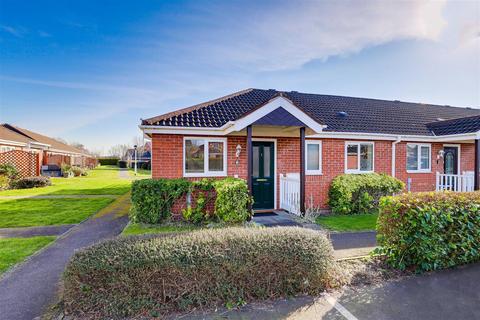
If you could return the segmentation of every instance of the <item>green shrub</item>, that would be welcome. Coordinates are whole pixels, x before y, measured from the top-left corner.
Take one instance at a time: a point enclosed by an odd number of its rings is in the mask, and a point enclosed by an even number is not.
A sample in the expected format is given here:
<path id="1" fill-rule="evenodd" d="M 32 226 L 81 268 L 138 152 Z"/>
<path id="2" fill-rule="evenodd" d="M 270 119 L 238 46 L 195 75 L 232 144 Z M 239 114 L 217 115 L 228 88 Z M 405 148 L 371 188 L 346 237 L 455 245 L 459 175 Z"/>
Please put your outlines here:
<path id="1" fill-rule="evenodd" d="M 70 171 L 74 173 L 72 174 L 76 177 L 81 176 L 86 176 L 88 174 L 86 169 L 76 166 L 72 166 L 70 170 Z"/>
<path id="2" fill-rule="evenodd" d="M 403 182 L 393 177 L 383 174 L 372 173 L 368 174 L 351 174 L 339 175 L 332 181 L 329 192 L 329 204 L 334 214 L 359 214 L 374 213 L 378 212 L 378 203 L 381 197 L 394 194 L 403 190 L 405 186 Z"/>
<path id="3" fill-rule="evenodd" d="M 64 276 L 64 299 L 66 311 L 75 315 L 105 319 L 131 317 L 153 313 L 157 314 L 206 306 L 212 308 L 218 305 L 235 305 L 258 299 L 267 299 L 304 294 L 317 294 L 330 286 L 333 267 L 333 251 L 330 243 L 324 235 L 316 231 L 292 227 L 264 229 L 256 228 L 232 228 L 196 231 L 183 235 L 156 237 L 130 237 L 105 242 L 76 253 L 67 266 Z"/>
<path id="4" fill-rule="evenodd" d="M 190 197 L 192 203 L 185 209 L 182 211 L 182 215 L 185 221 L 191 222 L 195 224 L 207 223 L 211 221 L 218 221 L 215 211 L 214 202 L 216 197 L 216 193 L 214 188 L 213 179 L 207 179 L 205 178 L 191 183 L 189 191 Z"/>
<path id="5" fill-rule="evenodd" d="M 14 189 L 24 189 L 42 187 L 50 186 L 51 185 L 51 181 L 49 177 L 41 176 L 32 176 L 34 177 L 29 177 L 17 179 L 13 184 Z"/>
<path id="6" fill-rule="evenodd" d="M 383 198 L 380 204 L 380 214 L 378 219 L 377 226 L 381 248 L 380 252 L 386 254 L 388 262 L 399 269 L 413 269 L 417 271 L 425 271 L 445 268 L 480 260 L 480 192 L 462 193 L 453 193 L 447 192 L 433 193 L 415 193 Z"/>
<path id="7" fill-rule="evenodd" d="M 99 158 L 98 160 L 100 165 L 114 165 L 116 166 L 119 160 L 119 158 L 112 157 L 114 158 Z"/>
<path id="8" fill-rule="evenodd" d="M 0 164 L 0 190 L 11 188 L 15 180 L 18 178 L 19 174 L 18 170 L 12 165 L 8 163 L 6 164 Z"/>
<path id="9" fill-rule="evenodd" d="M 130 211 L 130 219 L 134 222 L 150 223 L 151 224 L 159 223 L 171 216 L 171 209 L 174 201 L 185 194 L 189 189 L 190 185 L 189 181 L 182 179 L 145 179 L 141 180 L 137 180 L 132 183 L 132 190 L 131 197 L 132 203 Z"/>
<path id="10" fill-rule="evenodd" d="M 214 185 L 217 195 L 215 203 L 215 213 L 221 221 L 229 223 L 243 222 L 250 218 L 252 213 L 248 208 L 249 204 L 253 204 L 253 198 L 249 196 L 247 183 L 243 180 L 229 177 L 225 179 L 215 181 Z"/>

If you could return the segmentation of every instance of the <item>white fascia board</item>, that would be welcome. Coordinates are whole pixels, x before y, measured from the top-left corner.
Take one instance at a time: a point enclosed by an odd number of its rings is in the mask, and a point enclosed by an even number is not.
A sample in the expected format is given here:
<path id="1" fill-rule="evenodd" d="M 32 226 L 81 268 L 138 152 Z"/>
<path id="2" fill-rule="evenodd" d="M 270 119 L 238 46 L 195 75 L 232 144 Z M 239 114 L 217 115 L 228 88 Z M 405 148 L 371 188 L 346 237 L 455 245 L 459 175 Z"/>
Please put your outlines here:
<path id="1" fill-rule="evenodd" d="M 236 131 L 240 131 L 252 124 L 256 121 L 280 107 L 282 107 L 312 130 L 318 133 L 323 131 L 326 126 L 320 124 L 298 108 L 292 102 L 287 99 L 280 96 L 273 99 L 261 107 L 247 115 L 241 118 L 234 122 L 234 125 L 227 129 L 226 130 L 226 134 Z"/>
<path id="2" fill-rule="evenodd" d="M 399 139 L 403 141 L 428 142 L 445 142 L 476 139 L 476 138 L 480 137 L 480 132 L 475 133 L 461 134 L 456 135 L 434 136 L 406 135 L 381 134 L 373 133 L 336 132 L 335 132 L 320 132 L 322 133 L 307 136 L 307 138 L 334 138 L 339 139 L 370 140 L 380 140 L 395 141 Z"/>
<path id="3" fill-rule="evenodd" d="M 10 145 L 15 146 L 27 146 L 27 143 L 24 143 L 13 141 L 8 140 L 0 139 L 0 144 Z"/>

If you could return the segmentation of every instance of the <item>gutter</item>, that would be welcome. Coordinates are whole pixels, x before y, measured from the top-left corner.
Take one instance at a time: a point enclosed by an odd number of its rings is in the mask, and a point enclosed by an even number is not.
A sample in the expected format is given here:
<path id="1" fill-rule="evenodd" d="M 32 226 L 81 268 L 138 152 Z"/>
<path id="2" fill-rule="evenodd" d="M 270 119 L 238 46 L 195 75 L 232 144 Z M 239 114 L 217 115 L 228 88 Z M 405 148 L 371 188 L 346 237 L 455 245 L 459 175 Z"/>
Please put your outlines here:
<path id="1" fill-rule="evenodd" d="M 396 173 L 396 146 L 399 142 L 403 141 L 402 140 L 401 136 L 398 136 L 396 140 L 392 142 L 392 158 L 391 156 L 392 164 L 391 168 L 392 172 L 391 173 L 392 177 L 395 177 Z"/>

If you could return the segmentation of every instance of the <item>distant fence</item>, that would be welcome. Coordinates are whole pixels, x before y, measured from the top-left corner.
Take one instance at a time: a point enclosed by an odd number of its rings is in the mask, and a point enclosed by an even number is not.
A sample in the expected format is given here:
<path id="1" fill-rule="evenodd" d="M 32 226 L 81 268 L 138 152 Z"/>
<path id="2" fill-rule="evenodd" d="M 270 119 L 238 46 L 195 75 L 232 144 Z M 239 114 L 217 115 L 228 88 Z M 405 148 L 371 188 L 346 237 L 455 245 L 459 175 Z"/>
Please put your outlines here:
<path id="1" fill-rule="evenodd" d="M 40 175 L 39 158 L 39 154 L 32 152 L 18 150 L 9 151 L 0 153 L 0 164 L 10 164 L 14 166 L 18 170 L 21 177 L 36 176 Z"/>

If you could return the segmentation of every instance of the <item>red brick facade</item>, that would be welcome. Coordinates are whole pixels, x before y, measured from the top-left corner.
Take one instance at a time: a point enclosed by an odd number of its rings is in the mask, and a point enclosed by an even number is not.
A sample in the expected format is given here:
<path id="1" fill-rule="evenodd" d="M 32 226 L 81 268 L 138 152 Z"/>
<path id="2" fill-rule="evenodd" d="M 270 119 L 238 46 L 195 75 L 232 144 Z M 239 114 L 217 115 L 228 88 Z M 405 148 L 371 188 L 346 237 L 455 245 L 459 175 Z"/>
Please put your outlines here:
<path id="1" fill-rule="evenodd" d="M 312 206 L 319 208 L 327 208 L 328 190 L 333 178 L 345 172 L 345 139 L 319 139 L 322 143 L 322 175 L 306 175 L 306 199 L 307 207 Z M 183 135 L 163 135 L 153 134 L 152 139 L 152 178 L 178 178 L 183 176 Z M 430 191 L 435 190 L 435 172 L 443 172 L 443 162 L 436 159 L 439 150 L 443 147 L 443 143 L 431 143 L 431 173 L 408 173 L 406 169 L 406 148 L 407 142 L 401 142 L 396 145 L 396 177 L 407 183 L 410 177 L 410 191 Z M 279 137 L 275 138 L 265 137 L 265 139 L 276 139 L 276 157 L 277 199 L 276 207 L 279 207 L 279 174 L 298 173 L 300 169 L 300 142 L 298 138 L 289 138 Z M 227 176 L 237 176 L 246 180 L 247 174 L 246 136 L 227 136 Z M 374 172 L 392 174 L 392 141 L 379 141 L 369 141 L 374 143 Z M 460 172 L 474 170 L 474 144 L 461 144 L 460 151 Z M 242 149 L 237 167 L 235 154 L 237 145 L 241 145 Z"/>

